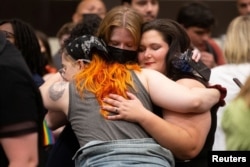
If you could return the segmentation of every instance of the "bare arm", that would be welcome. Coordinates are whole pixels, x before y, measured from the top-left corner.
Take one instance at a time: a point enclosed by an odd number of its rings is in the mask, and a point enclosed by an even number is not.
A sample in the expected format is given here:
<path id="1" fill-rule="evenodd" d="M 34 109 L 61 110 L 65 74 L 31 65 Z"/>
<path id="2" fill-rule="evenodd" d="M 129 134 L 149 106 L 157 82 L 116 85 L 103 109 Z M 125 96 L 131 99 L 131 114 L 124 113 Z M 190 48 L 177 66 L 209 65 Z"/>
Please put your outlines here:
<path id="1" fill-rule="evenodd" d="M 208 111 L 211 107 L 219 101 L 220 96 L 220 92 L 216 89 L 211 89 L 194 87 L 190 88 L 178 84 L 171 80 L 167 78 L 162 74 L 153 70 L 143 69 L 142 74 L 138 74 L 138 76 L 148 91 L 153 102 L 157 105 L 163 108 L 171 110 L 185 113 L 196 112 L 196 113 L 200 112 L 204 112 Z"/>
<path id="2" fill-rule="evenodd" d="M 132 94 L 128 93 L 130 100 L 127 100 L 120 96 L 116 95 L 110 95 L 111 99 L 104 99 L 104 101 L 113 106 L 104 106 L 104 108 L 112 112 L 114 111 L 114 106 L 118 108 L 118 114 L 114 116 L 110 116 L 107 118 L 113 120 L 122 119 L 126 120 L 139 123 L 158 143 L 164 147 L 169 149 L 173 152 L 175 156 L 181 159 L 189 159 L 195 157 L 199 153 L 203 146 L 210 128 L 211 121 L 210 112 L 206 112 L 198 114 L 186 114 L 165 110 L 163 112 L 163 119 L 149 111 L 144 108 L 139 100 Z M 190 79 L 181 79 L 180 83 L 188 87 L 205 87 L 197 81 Z"/>
<path id="3" fill-rule="evenodd" d="M 206 138 L 210 129 L 211 123 L 211 117 L 210 112 L 198 113 L 189 113 L 185 114 L 168 110 L 163 110 L 163 119 L 165 120 L 160 120 L 158 116 L 152 114 L 152 113 L 144 117 L 146 118 L 139 121 L 140 125 L 158 141 L 162 146 L 171 150 L 175 156 L 181 159 L 190 159 L 195 157 L 201 150 L 206 140 Z M 190 79 L 183 79 L 178 82 L 190 88 L 192 87 L 196 87 L 205 88 L 202 84 L 197 81 Z"/>
<path id="4" fill-rule="evenodd" d="M 45 116 L 45 119 L 49 128 L 53 130 L 57 130 L 57 129 L 62 127 L 67 123 L 67 119 L 66 115 L 62 112 L 58 111 L 54 111 L 50 110 L 50 112 L 49 110 Z"/>
<path id="5" fill-rule="evenodd" d="M 20 136 L 7 138 L 1 138 L 0 141 L 1 145 L 2 145 L 8 159 L 10 163 L 9 166 L 12 167 L 37 167 L 38 163 L 38 134 L 36 133 L 30 133 L 32 134 L 28 134 Z"/>
<path id="6" fill-rule="evenodd" d="M 62 80 L 62 79 L 59 73 L 57 73 L 49 78 L 43 85 L 41 85 L 39 89 L 40 89 L 43 100 L 44 106 L 48 109 L 48 113 L 47 113 L 45 118 L 47 122 L 49 127 L 53 129 L 56 129 L 67 123 L 67 118 L 69 99 L 68 91 L 69 87 L 69 83 Z"/>

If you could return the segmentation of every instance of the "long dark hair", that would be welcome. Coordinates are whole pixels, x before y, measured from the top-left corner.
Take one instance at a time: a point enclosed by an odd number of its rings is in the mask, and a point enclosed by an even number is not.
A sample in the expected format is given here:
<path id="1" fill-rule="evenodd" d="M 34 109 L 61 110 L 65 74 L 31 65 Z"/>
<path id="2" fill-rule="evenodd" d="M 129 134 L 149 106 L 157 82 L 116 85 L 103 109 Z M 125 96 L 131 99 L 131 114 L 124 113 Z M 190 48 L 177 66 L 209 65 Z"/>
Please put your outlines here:
<path id="1" fill-rule="evenodd" d="M 144 23 L 142 27 L 142 33 L 143 33 L 150 30 L 155 30 L 161 33 L 164 40 L 169 46 L 169 50 L 166 56 L 166 63 L 167 67 L 165 73 L 169 78 L 173 78 L 174 72 L 172 62 L 177 57 L 188 49 L 190 48 L 190 40 L 187 34 L 180 24 L 179 25 L 176 21 L 169 19 L 157 19 L 150 22 Z"/>
<path id="2" fill-rule="evenodd" d="M 7 24 L 5 23 L 10 23 L 12 26 L 14 33 L 15 42 L 15 46 L 19 49 L 22 54 L 32 74 L 38 74 L 41 76 L 45 75 L 44 74 L 43 65 L 43 57 L 40 50 L 40 46 L 34 30 L 31 25 L 19 19 L 11 19 L 7 20 L 4 20 L 0 21 L 0 25 Z"/>

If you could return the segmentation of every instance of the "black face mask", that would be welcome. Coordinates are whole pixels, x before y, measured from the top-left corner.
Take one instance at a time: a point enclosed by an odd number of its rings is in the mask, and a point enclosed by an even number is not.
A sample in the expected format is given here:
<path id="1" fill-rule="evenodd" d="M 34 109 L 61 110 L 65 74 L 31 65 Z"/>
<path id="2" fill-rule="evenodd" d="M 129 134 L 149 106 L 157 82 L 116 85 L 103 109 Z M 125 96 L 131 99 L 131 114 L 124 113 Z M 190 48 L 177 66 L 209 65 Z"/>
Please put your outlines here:
<path id="1" fill-rule="evenodd" d="M 108 46 L 108 51 L 111 56 L 111 61 L 116 62 L 123 64 L 130 62 L 137 62 L 137 51 L 126 50 L 117 48 L 110 46 Z"/>

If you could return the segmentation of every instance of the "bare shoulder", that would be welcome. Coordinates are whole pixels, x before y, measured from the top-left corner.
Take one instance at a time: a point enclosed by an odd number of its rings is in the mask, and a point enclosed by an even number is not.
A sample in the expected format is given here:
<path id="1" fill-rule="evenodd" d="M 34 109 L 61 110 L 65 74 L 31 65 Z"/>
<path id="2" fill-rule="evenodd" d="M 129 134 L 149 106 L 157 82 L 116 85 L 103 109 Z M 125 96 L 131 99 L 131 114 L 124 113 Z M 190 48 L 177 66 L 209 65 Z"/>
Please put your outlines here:
<path id="1" fill-rule="evenodd" d="M 148 87 L 147 78 L 145 71 L 143 69 L 140 71 L 134 71 L 136 75 L 140 81 L 147 91 L 148 91 Z"/>
<path id="2" fill-rule="evenodd" d="M 49 84 L 42 89 L 43 101 L 45 106 L 48 110 L 57 111 L 62 111 L 66 113 L 68 108 L 69 100 L 69 82 L 62 81 L 59 81 Z"/>
<path id="3" fill-rule="evenodd" d="M 150 75 L 156 73 L 162 74 L 157 71 L 152 69 L 142 68 L 141 71 L 143 73 L 146 75 Z"/>
<path id="4" fill-rule="evenodd" d="M 50 99 L 54 101 L 56 101 L 60 99 L 60 97 L 61 99 L 65 91 L 69 87 L 69 83 L 64 81 L 59 81 L 61 82 L 56 82 L 52 84 L 49 88 L 49 91 L 48 91 Z"/>
<path id="5" fill-rule="evenodd" d="M 163 79 L 168 78 L 166 76 L 161 73 L 157 71 L 156 70 L 143 68 L 141 71 L 141 74 L 144 76 L 148 79 L 152 79 L 152 76 L 154 79 L 158 78 L 160 79 L 165 78 Z"/>

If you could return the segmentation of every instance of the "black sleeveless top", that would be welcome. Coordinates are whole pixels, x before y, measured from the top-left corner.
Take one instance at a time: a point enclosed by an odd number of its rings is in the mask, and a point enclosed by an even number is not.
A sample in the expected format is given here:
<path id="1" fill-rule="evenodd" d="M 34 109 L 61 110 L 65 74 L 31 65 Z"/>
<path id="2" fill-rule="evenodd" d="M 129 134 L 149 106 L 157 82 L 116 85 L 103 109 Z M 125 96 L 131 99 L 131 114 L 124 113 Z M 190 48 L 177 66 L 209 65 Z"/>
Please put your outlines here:
<path id="1" fill-rule="evenodd" d="M 202 149 L 198 155 L 194 158 L 189 160 L 184 161 L 179 159 L 175 158 L 175 167 L 208 167 L 208 155 L 209 151 L 212 151 L 212 149 L 214 141 L 214 137 L 217 124 L 217 114 L 218 106 L 213 106 L 210 111 L 211 113 L 211 126 L 204 145 Z M 194 75 L 186 73 L 178 74 L 180 75 L 176 75 L 172 80 L 176 81 L 183 78 L 188 78 L 197 80 L 203 84 L 207 87 L 208 83 L 203 80 L 202 78 L 194 76 Z M 159 107 L 154 105 L 153 108 L 154 113 L 161 117 L 162 117 L 161 107 L 160 109 Z"/>
<path id="2" fill-rule="evenodd" d="M 208 167 L 208 155 L 209 151 L 212 151 L 212 149 L 214 141 L 214 137 L 217 124 L 217 112 L 218 108 L 219 107 L 215 106 L 210 110 L 211 114 L 211 126 L 208 134 L 204 145 L 202 149 L 198 155 L 195 158 L 188 160 L 185 161 L 175 158 L 175 167 Z M 155 114 L 162 117 L 162 115 L 161 108 L 160 108 L 157 106 L 153 106 L 154 110 L 153 110 Z"/>
<path id="3" fill-rule="evenodd" d="M 212 151 L 212 149 L 214 141 L 214 137 L 217 124 L 217 112 L 218 108 L 219 107 L 215 106 L 210 110 L 211 114 L 211 126 L 208 134 L 204 145 L 202 149 L 198 155 L 194 158 L 190 160 L 186 161 L 182 161 L 177 159 L 175 159 L 176 167 L 208 167 L 208 155 L 209 151 Z"/>
<path id="4" fill-rule="evenodd" d="M 42 141 L 43 137 L 42 130 L 42 123 L 44 116 L 43 104 L 41 95 L 39 90 L 33 81 L 31 73 L 20 52 L 17 48 L 3 37 L 0 32 L 0 76 L 1 80 L 0 85 L 1 90 L 0 99 L 0 138 L 14 137 L 26 134 L 37 132 L 39 133 L 39 151 L 42 150 Z M 0 143 L 0 166 L 3 167 L 8 166 L 8 161 L 4 151 Z M 43 155 L 39 153 L 39 161 L 42 162 L 43 160 Z"/>

